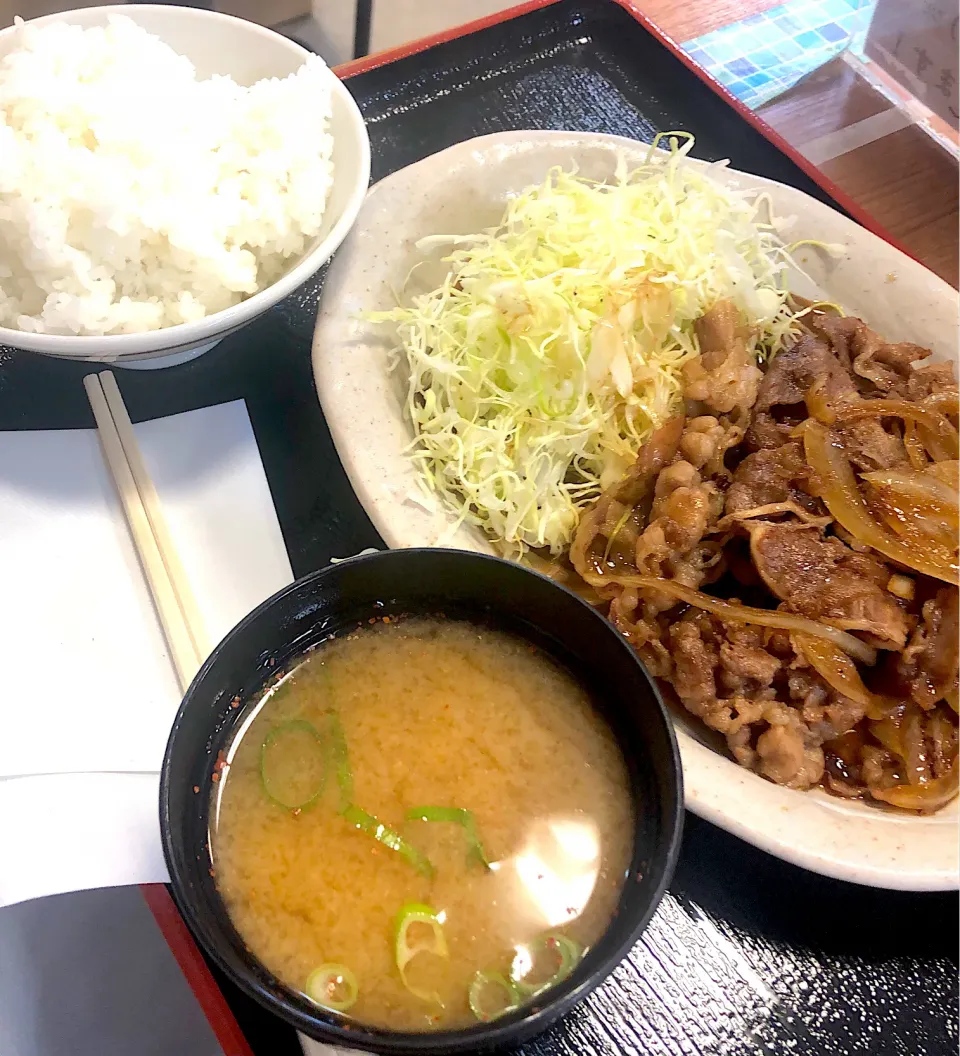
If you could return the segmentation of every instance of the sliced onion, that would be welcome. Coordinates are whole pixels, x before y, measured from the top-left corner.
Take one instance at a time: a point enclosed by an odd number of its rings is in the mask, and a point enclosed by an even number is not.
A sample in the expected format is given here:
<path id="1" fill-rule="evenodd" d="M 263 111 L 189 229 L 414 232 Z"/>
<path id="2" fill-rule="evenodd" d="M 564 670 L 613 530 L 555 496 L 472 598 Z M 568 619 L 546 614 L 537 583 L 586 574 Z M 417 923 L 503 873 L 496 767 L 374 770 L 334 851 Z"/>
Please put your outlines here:
<path id="1" fill-rule="evenodd" d="M 923 398 L 922 405 L 935 410 L 942 414 L 956 417 L 960 416 L 960 392 L 947 390 Z"/>
<path id="2" fill-rule="evenodd" d="M 926 472 L 933 475 L 945 483 L 956 489 L 960 486 L 960 461 L 954 460 L 947 460 L 930 464 L 925 467 Z"/>
<path id="3" fill-rule="evenodd" d="M 589 604 L 598 608 L 603 604 L 603 600 L 590 585 L 586 583 L 575 569 L 563 565 L 556 559 L 551 560 L 545 559 L 541 554 L 529 549 L 520 559 L 520 563 L 526 565 L 551 579 L 575 593 Z"/>
<path id="4" fill-rule="evenodd" d="M 945 742 L 956 741 L 958 731 L 956 725 L 947 716 L 947 710 L 938 707 L 927 713 L 926 719 L 927 723 L 927 732 L 932 744 L 942 746 Z"/>
<path id="5" fill-rule="evenodd" d="M 520 993 L 526 996 L 534 996 L 564 980 L 571 974 L 584 954 L 579 944 L 560 932 L 552 932 L 541 936 L 531 942 L 517 947 L 510 969 L 510 980 Z M 544 968 L 552 969 L 547 976 L 542 975 Z"/>
<path id="6" fill-rule="evenodd" d="M 904 427 L 903 442 L 909 459 L 913 467 L 918 470 L 924 470 L 928 463 L 927 457 L 923 444 L 918 435 L 916 423 L 912 421 L 906 421 Z"/>
<path id="7" fill-rule="evenodd" d="M 908 783 L 915 785 L 923 784 L 931 780 L 929 765 L 925 750 L 922 714 L 914 704 L 906 710 L 901 728 L 901 734 L 903 747 L 901 754 L 905 764 Z"/>
<path id="8" fill-rule="evenodd" d="M 948 483 L 927 472 L 920 473 L 909 470 L 883 470 L 862 475 L 868 481 L 874 494 L 871 504 L 876 514 L 896 533 L 912 546 L 929 549 L 931 559 L 948 566 L 954 563 L 960 515 L 957 490 Z"/>
<path id="9" fill-rule="evenodd" d="M 835 423 L 836 415 L 834 407 L 825 397 L 825 391 L 828 378 L 824 375 L 816 379 L 809 388 L 804 398 L 804 402 L 810 416 L 823 423 L 829 425 Z"/>
<path id="10" fill-rule="evenodd" d="M 956 796 L 960 785 L 958 778 L 958 767 L 956 761 L 951 769 L 941 777 L 919 784 L 905 784 L 886 789 L 869 788 L 870 794 L 875 798 L 901 809 L 929 812 L 937 810 Z"/>
<path id="11" fill-rule="evenodd" d="M 323 793 L 327 774 L 326 760 L 322 738 L 318 730 L 306 720 L 296 719 L 278 724 L 269 731 L 261 746 L 260 761 L 260 775 L 263 788 L 268 798 L 278 805 L 291 810 L 301 811 L 315 804 Z"/>
<path id="12" fill-rule="evenodd" d="M 499 973 L 478 971 L 471 982 L 468 991 L 468 1002 L 472 1012 L 479 1021 L 488 1022 L 515 1010 L 521 1002 L 521 995 L 512 982 Z M 492 1009 L 487 999 L 491 991 L 495 995 Z"/>
<path id="13" fill-rule="evenodd" d="M 902 712 L 905 706 L 902 700 L 890 697 L 874 695 L 873 702 L 867 709 L 866 717 L 872 721 L 877 722 L 894 717 Z"/>
<path id="14" fill-rule="evenodd" d="M 903 720 L 903 708 L 900 708 L 899 713 L 895 712 L 877 721 L 870 722 L 870 732 L 883 747 L 892 754 L 902 759 L 904 755 L 903 737 L 901 728 Z"/>
<path id="15" fill-rule="evenodd" d="M 937 524 L 932 518 L 909 518 L 896 504 L 881 496 L 874 496 L 871 505 L 873 512 L 897 535 L 908 545 L 922 551 L 926 551 L 930 559 L 946 567 L 956 564 L 956 546 L 957 530 L 948 524 Z"/>
<path id="16" fill-rule="evenodd" d="M 897 399 L 878 399 L 844 403 L 836 409 L 836 421 L 840 423 L 866 417 L 897 417 L 917 422 L 926 445 L 935 460 L 956 459 L 960 453 L 960 440 L 956 429 L 942 413 L 930 406 Z"/>
<path id="17" fill-rule="evenodd" d="M 923 406 L 934 410 L 945 416 L 950 416 L 954 419 L 960 418 L 960 398 L 955 390 L 954 392 L 942 392 L 928 397 L 923 400 Z M 936 438 L 925 428 L 918 425 L 918 436 L 929 451 L 937 450 L 936 446 L 931 444 L 931 440 Z M 940 451 L 933 456 L 936 462 L 945 462 L 957 458 L 956 454 L 952 456 Z"/>
<path id="18" fill-rule="evenodd" d="M 817 516 L 811 513 L 794 501 L 785 501 L 766 504 L 725 516 L 719 521 L 717 526 L 721 531 L 734 524 L 749 520 L 768 517 L 786 513 L 792 514 L 805 523 L 825 528 L 833 519 L 829 516 Z"/>
<path id="19" fill-rule="evenodd" d="M 442 1005 L 442 1001 L 438 993 L 413 984 L 408 977 L 407 969 L 411 961 L 419 954 L 426 953 L 445 960 L 449 959 L 448 947 L 442 924 L 444 919 L 431 906 L 420 903 L 410 903 L 401 908 L 394 923 L 394 949 L 395 961 L 402 981 L 408 990 L 420 999 Z M 418 925 L 421 930 L 418 938 L 410 933 Z"/>
<path id="20" fill-rule="evenodd" d="M 945 564 L 941 555 L 927 553 L 928 548 L 907 546 L 903 541 L 874 519 L 867 508 L 857 485 L 854 473 L 843 449 L 835 444 L 829 431 L 821 424 L 808 419 L 803 434 L 803 439 L 807 461 L 819 478 L 822 499 L 835 519 L 856 539 L 887 557 L 907 567 L 952 584 L 960 584 L 960 570 L 955 563 Z"/>
<path id="21" fill-rule="evenodd" d="M 954 526 L 960 526 L 960 509 L 958 505 L 958 490 L 930 473 L 892 469 L 863 473 L 862 478 L 866 480 L 876 489 L 886 495 L 896 497 L 898 507 L 911 517 L 923 518 L 932 516 L 947 520 Z"/>
<path id="22" fill-rule="evenodd" d="M 793 634 L 794 644 L 814 669 L 835 691 L 867 708 L 872 708 L 876 704 L 875 696 L 866 688 L 854 663 L 845 652 L 826 639 L 803 633 Z"/>
<path id="23" fill-rule="evenodd" d="M 834 626 L 782 611 L 763 609 L 726 602 L 670 580 L 637 575 L 602 576 L 594 573 L 584 577 L 594 586 L 614 584 L 627 588 L 633 587 L 668 594 L 691 605 L 709 612 L 725 620 L 781 629 L 826 639 L 862 662 L 871 665 L 876 662 L 876 650 L 858 638 Z"/>

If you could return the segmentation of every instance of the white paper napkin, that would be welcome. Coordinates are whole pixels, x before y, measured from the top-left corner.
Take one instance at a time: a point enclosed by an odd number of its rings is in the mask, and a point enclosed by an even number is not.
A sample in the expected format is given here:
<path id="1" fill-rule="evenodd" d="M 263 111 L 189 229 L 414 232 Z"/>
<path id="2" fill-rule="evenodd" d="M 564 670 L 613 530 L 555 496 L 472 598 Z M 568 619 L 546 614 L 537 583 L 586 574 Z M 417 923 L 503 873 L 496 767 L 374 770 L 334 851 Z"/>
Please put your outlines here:
<path id="1" fill-rule="evenodd" d="M 5 734 L 0 740 L 0 777 L 77 772 L 157 772 L 180 695 L 161 630 L 95 430 L 0 433 L 0 579 L 5 600 L 0 609 L 0 641 L 6 660 L 0 710 Z M 213 645 L 243 616 L 293 577 L 246 408 L 241 400 L 135 426 L 175 544 L 193 588 Z"/>
<path id="2" fill-rule="evenodd" d="M 96 887 L 167 880 L 159 839 L 157 772 L 180 696 L 160 628 L 95 431 L 0 433 L 0 650 L 4 658 L 5 692 L 0 697 L 4 733 L 0 749 L 0 906 L 44 895 Z M 173 537 L 214 644 L 255 605 L 293 579 L 254 435 L 242 400 L 138 425 L 136 431 Z"/>
<path id="3" fill-rule="evenodd" d="M 154 774 L 70 774 L 0 779 L 0 846 L 6 848 L 0 860 L 0 907 L 43 896 L 94 888 L 164 881 L 169 879 L 162 856 L 159 826 L 159 777 Z"/>

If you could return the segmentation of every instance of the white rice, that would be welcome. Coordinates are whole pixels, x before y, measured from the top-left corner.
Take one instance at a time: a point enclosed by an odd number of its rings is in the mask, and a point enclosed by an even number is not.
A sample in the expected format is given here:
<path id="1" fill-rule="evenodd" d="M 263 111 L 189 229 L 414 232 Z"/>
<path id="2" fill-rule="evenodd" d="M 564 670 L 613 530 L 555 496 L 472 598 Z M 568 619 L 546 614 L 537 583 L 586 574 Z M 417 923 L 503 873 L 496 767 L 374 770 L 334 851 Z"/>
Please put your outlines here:
<path id="1" fill-rule="evenodd" d="M 117 16 L 104 28 L 84 29 L 75 25 L 21 26 L 19 46 L 0 61 L 0 325 L 40 333 L 96 335 L 145 331 L 197 320 L 235 304 L 276 280 L 308 247 L 319 231 L 333 174 L 330 122 L 330 75 L 322 60 L 313 56 L 292 76 L 241 87 L 226 76 L 197 81 L 193 64 L 126 17 Z"/>

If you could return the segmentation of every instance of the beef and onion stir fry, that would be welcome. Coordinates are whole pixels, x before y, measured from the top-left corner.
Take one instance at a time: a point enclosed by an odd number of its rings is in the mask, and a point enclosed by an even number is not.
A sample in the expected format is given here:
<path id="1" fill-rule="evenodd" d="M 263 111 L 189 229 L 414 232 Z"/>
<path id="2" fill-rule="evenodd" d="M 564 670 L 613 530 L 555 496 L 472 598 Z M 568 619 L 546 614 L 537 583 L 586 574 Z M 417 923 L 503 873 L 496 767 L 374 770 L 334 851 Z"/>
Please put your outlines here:
<path id="1" fill-rule="evenodd" d="M 909 343 L 888 344 L 858 319 L 812 308 L 803 317 L 804 333 L 763 370 L 752 361 L 738 313 L 722 301 L 696 323 L 702 355 L 684 370 L 688 413 L 667 421 L 644 447 L 631 471 L 583 514 L 568 561 L 655 675 L 668 684 L 690 712 L 724 736 L 736 761 L 779 784 L 802 790 L 820 784 L 840 797 L 869 797 L 906 810 L 935 811 L 957 791 L 958 623 L 958 394 L 952 366 L 927 364 L 928 350 Z"/>

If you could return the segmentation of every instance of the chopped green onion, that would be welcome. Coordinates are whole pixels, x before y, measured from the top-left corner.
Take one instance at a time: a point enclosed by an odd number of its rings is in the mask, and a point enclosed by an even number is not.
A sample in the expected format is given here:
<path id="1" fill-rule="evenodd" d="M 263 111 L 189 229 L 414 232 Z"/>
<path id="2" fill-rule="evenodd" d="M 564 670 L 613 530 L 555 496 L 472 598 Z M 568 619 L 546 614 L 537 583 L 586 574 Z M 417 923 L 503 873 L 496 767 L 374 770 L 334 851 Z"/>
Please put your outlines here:
<path id="1" fill-rule="evenodd" d="M 582 947 L 566 936 L 557 932 L 551 932 L 539 937 L 527 945 L 517 947 L 510 971 L 510 979 L 521 993 L 528 996 L 537 994 L 557 984 L 570 975 L 582 956 Z M 552 969 L 552 973 L 544 978 L 541 973 Z"/>
<path id="2" fill-rule="evenodd" d="M 347 822 L 403 857 L 421 874 L 429 877 L 433 875 L 433 865 L 426 856 L 394 830 L 358 806 L 350 804 L 342 811 L 342 815 Z"/>
<path id="3" fill-rule="evenodd" d="M 260 770 L 263 787 L 269 799 L 288 809 L 297 810 L 311 806 L 322 794 L 326 778 L 325 756 L 322 739 L 314 726 L 307 721 L 298 719 L 282 723 L 272 728 L 263 742 L 261 749 Z"/>
<path id="4" fill-rule="evenodd" d="M 441 958 L 448 958 L 448 949 L 440 918 L 436 911 L 427 904 L 411 903 L 402 907 L 397 916 L 394 927 L 394 939 L 395 959 L 402 981 L 410 992 L 424 1000 L 442 1004 L 439 994 L 413 985 L 407 977 L 407 967 L 414 957 L 422 953 L 429 953 Z M 422 925 L 427 929 L 426 934 L 421 934 L 418 941 L 409 932 L 416 925 Z"/>
<path id="5" fill-rule="evenodd" d="M 406 815 L 407 820 L 419 820 L 427 822 L 453 823 L 460 825 L 463 829 L 468 841 L 468 857 L 475 857 L 484 868 L 490 869 L 490 864 L 477 831 L 474 815 L 471 811 L 463 808 L 436 806 L 423 806 L 410 809 Z"/>
<path id="6" fill-rule="evenodd" d="M 340 812 L 345 811 L 352 802 L 353 796 L 353 778 L 344 730 L 340 718 L 334 711 L 329 714 L 328 749 L 331 768 L 335 773 L 340 795 Z"/>
<path id="7" fill-rule="evenodd" d="M 314 1003 L 334 1011 L 347 1011 L 357 1000 L 359 988 L 354 973 L 344 965 L 335 963 L 326 963 L 314 970 L 307 979 L 305 986 L 305 993 Z"/>
<path id="8" fill-rule="evenodd" d="M 483 1022 L 488 1022 L 515 1010 L 520 1004 L 521 994 L 513 982 L 496 972 L 482 972 L 478 971 L 471 982 L 468 993 L 468 999 L 471 1010 L 477 1019 Z M 487 1001 L 492 991 L 498 996 L 493 997 L 494 1007 L 490 1008 Z M 501 999 L 496 1005 L 497 997 Z"/>

